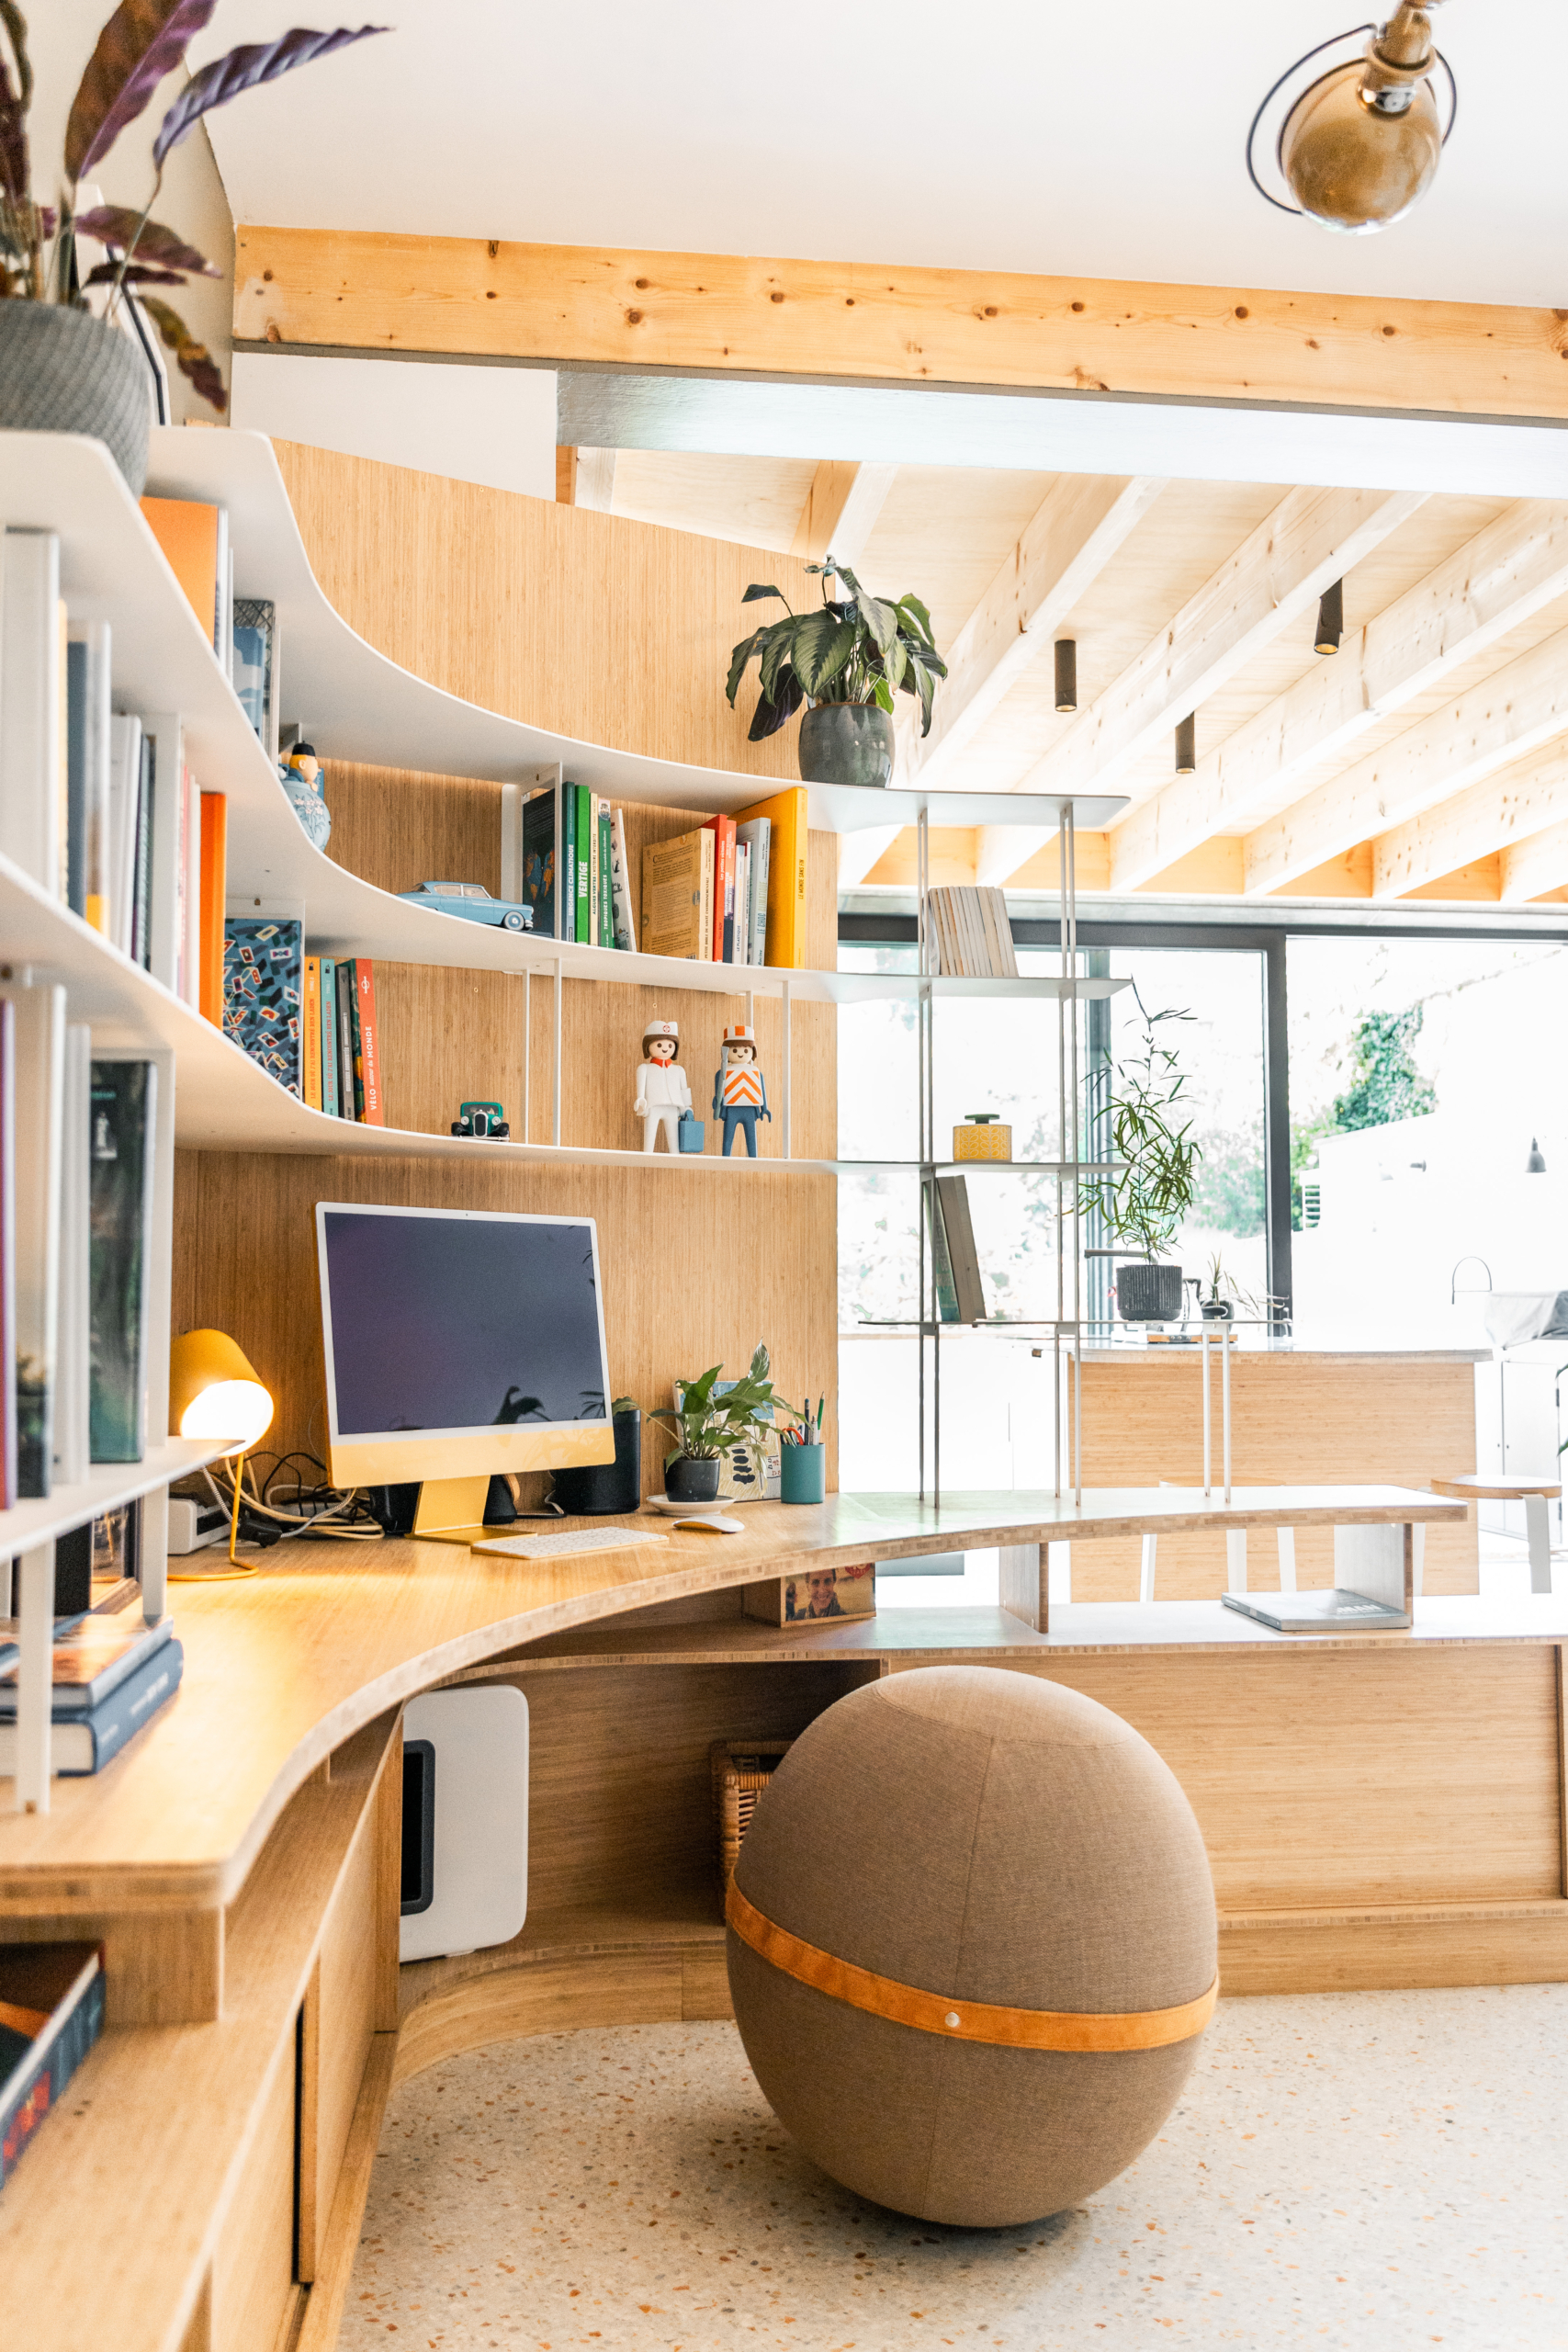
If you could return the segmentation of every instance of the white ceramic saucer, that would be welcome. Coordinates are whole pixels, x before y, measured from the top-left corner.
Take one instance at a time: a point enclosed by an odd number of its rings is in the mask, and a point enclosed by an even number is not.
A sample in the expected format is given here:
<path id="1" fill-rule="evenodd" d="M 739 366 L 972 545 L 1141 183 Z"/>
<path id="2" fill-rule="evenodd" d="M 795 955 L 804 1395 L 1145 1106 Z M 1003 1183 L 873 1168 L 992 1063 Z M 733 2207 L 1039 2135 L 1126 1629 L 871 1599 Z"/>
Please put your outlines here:
<path id="1" fill-rule="evenodd" d="M 715 1532 L 724 1534 L 739 1534 L 745 1532 L 743 1521 L 724 1514 L 718 1502 L 694 1505 L 673 1501 L 667 1497 L 648 1498 L 644 1507 L 654 1510 L 691 1529 Z"/>

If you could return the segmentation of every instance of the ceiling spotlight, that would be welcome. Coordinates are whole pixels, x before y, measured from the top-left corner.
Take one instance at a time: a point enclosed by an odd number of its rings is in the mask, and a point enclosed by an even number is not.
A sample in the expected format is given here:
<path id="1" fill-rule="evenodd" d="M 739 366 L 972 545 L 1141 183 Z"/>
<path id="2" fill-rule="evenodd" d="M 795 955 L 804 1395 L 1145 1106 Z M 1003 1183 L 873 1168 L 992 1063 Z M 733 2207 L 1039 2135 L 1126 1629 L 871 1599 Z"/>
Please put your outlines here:
<path id="1" fill-rule="evenodd" d="M 1077 711 L 1076 639 L 1061 639 L 1055 642 L 1055 707 L 1058 714 Z"/>
<path id="2" fill-rule="evenodd" d="M 1249 175 L 1267 201 L 1346 234 L 1371 234 L 1402 219 L 1428 190 L 1453 124 L 1458 97 L 1453 74 L 1433 41 L 1430 11 L 1440 0 L 1402 0 L 1386 24 L 1362 26 L 1306 53 L 1275 84 L 1255 117 L 1247 146 Z M 1282 109 L 1273 156 L 1285 194 L 1274 195 L 1258 174 L 1266 116 L 1269 130 Z M 1365 33 L 1371 35 L 1364 49 L 1303 82 L 1303 78 L 1327 51 L 1340 51 Z M 1439 106 L 1438 82 L 1447 106 Z"/>
<path id="3" fill-rule="evenodd" d="M 1314 639 L 1314 651 L 1321 656 L 1334 656 L 1340 649 L 1344 632 L 1343 611 L 1343 580 L 1331 584 L 1322 594 Z"/>
<path id="4" fill-rule="evenodd" d="M 1191 775 L 1196 768 L 1195 732 L 1195 714 L 1190 714 L 1177 724 L 1175 738 L 1176 748 L 1175 773 L 1179 776 Z"/>

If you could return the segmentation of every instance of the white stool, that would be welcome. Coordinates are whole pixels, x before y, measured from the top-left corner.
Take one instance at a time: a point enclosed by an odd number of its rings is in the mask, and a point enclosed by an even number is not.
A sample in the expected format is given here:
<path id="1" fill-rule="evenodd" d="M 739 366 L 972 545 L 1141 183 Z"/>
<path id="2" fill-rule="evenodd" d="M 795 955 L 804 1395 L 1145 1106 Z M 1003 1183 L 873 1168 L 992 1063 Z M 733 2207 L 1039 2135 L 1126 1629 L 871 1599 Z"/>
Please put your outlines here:
<path id="1" fill-rule="evenodd" d="M 1248 1591 L 1247 1530 L 1243 1528 L 1225 1531 L 1227 1590 L 1237 1595 Z M 1152 1602 L 1155 1597 L 1158 1538 L 1156 1532 L 1145 1532 L 1142 1538 L 1139 1602 Z M 1277 1532 L 1280 1591 L 1293 1593 L 1297 1589 L 1293 1529 L 1282 1526 Z M 1177 1483 L 1161 1481 L 1162 1487 Z"/>
<path id="2" fill-rule="evenodd" d="M 1470 1503 L 1485 1499 L 1524 1502 L 1532 1594 L 1551 1594 L 1553 1590 L 1548 1502 L 1562 1494 L 1562 1480 L 1551 1473 L 1537 1477 L 1464 1474 L 1450 1477 L 1430 1477 L 1427 1482 L 1433 1493 Z M 1416 1589 L 1419 1593 L 1424 1531 L 1417 1523 L 1416 1533 L 1417 1565 Z"/>

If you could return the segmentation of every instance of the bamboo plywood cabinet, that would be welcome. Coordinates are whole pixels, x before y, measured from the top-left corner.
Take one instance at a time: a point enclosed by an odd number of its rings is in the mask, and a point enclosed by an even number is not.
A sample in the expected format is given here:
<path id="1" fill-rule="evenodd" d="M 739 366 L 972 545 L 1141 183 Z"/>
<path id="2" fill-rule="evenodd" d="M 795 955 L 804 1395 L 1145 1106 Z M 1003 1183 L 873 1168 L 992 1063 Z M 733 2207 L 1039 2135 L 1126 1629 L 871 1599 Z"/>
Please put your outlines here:
<path id="1" fill-rule="evenodd" d="M 238 343 L 399 353 L 425 352 L 631 367 L 1105 391 L 1558 418 L 1562 411 L 1563 321 L 1555 311 L 792 259 L 659 253 L 243 224 L 236 232 L 234 334 Z"/>
<path id="2" fill-rule="evenodd" d="M 1236 1485 L 1346 1484 L 1382 1479 L 1419 1488 L 1446 1468 L 1469 1467 L 1474 1457 L 1474 1367 L 1467 1361 L 1282 1352 L 1266 1355 L 1237 1351 L 1233 1363 L 1234 1476 Z M 1201 1396 L 1198 1350 L 1089 1357 L 1084 1371 L 1083 1473 L 1086 1485 L 1202 1483 Z M 1224 1546 L 1221 1537 L 1190 1533 L 1159 1540 L 1156 1590 L 1160 1600 L 1207 1597 L 1224 1589 Z M 1133 1598 L 1138 1591 L 1138 1546 L 1123 1542 L 1075 1545 L 1072 1562 L 1074 1598 L 1089 1600 Z M 1463 1522 L 1427 1529 L 1424 1589 L 1429 1594 L 1475 1592 L 1479 1587 L 1474 1514 Z M 1333 1538 L 1329 1530 L 1303 1530 L 1296 1537 L 1297 1580 L 1302 1589 L 1333 1584 Z M 1269 1538 L 1256 1537 L 1249 1551 L 1248 1574 L 1255 1589 L 1273 1589 L 1277 1581 L 1277 1554 Z M 1220 1464 L 1220 1377 L 1215 1351 L 1210 1351 L 1214 1471 Z"/>
<path id="3" fill-rule="evenodd" d="M 214 2352 L 274 2352 L 297 2297 L 293 2249 L 296 2090 L 292 2052 L 285 2045 L 264 2101 L 246 2163 L 244 2193 L 231 2203 L 213 2266 L 211 2338 Z"/>
<path id="4" fill-rule="evenodd" d="M 284 442 L 276 450 L 316 574 L 331 604 L 370 642 L 416 675 L 484 707 L 584 741 L 775 780 L 798 782 L 794 729 L 754 745 L 747 741 L 755 691 L 750 686 L 732 711 L 722 692 L 731 649 L 755 621 L 740 602 L 751 581 L 774 582 L 797 611 L 820 601 L 820 587 L 796 558 Z"/>

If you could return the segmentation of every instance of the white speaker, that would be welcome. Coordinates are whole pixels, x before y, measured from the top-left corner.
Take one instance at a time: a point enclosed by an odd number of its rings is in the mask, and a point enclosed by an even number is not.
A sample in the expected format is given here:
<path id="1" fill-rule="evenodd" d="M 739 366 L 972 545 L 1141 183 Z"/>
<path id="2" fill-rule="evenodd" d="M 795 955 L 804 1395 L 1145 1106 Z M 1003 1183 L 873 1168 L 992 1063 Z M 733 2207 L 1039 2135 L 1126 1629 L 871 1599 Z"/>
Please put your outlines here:
<path id="1" fill-rule="evenodd" d="M 411 1702 L 404 1713 L 404 1793 L 400 1959 L 403 1962 L 462 1953 L 511 1941 L 525 1920 L 527 1894 L 528 1710 L 524 1693 L 508 1685 L 465 1687 L 428 1693 Z"/>

